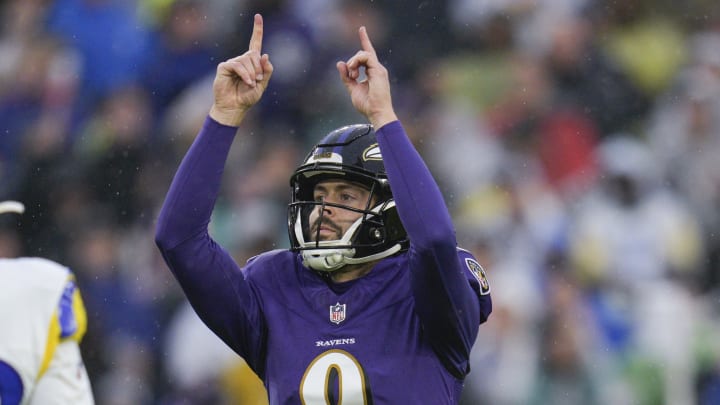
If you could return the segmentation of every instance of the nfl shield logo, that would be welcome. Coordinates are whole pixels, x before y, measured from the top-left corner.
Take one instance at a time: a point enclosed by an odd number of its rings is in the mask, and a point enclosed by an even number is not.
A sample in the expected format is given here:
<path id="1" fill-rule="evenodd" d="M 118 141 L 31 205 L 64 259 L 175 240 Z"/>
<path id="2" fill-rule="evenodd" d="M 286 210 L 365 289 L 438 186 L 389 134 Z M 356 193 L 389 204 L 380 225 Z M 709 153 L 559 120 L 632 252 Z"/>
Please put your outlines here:
<path id="1" fill-rule="evenodd" d="M 331 305 L 329 311 L 330 321 L 336 324 L 338 324 L 345 320 L 346 314 L 346 304 L 340 304 L 339 302 L 334 305 Z"/>

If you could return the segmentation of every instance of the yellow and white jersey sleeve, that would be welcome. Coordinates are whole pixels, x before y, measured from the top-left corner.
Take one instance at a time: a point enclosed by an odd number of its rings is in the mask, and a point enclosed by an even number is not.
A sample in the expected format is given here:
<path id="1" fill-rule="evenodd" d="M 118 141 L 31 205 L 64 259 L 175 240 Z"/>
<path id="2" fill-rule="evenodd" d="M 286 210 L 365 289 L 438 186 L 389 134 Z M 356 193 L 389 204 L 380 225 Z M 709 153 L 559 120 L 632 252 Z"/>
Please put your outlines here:
<path id="1" fill-rule="evenodd" d="M 73 275 L 67 268 L 49 260 L 38 258 L 20 258 L 16 259 L 0 259 L 0 405 L 35 404 L 93 404 L 92 390 L 80 353 L 79 344 L 86 330 L 86 312 Z"/>

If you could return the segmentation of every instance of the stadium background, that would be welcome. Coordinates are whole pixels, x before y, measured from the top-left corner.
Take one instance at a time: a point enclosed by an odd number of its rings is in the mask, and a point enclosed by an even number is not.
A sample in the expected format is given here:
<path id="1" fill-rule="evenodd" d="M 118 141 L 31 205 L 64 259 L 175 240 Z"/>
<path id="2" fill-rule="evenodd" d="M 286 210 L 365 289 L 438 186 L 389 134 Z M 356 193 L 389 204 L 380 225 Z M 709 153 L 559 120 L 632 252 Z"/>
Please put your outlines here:
<path id="1" fill-rule="evenodd" d="M 263 13 L 266 23 L 264 52 L 269 53 L 276 69 L 269 89 L 234 145 L 212 226 L 213 235 L 241 262 L 263 249 L 286 247 L 285 206 L 289 197 L 288 176 L 313 141 L 330 129 L 359 120 L 334 69 L 334 61 L 349 57 L 357 47 L 357 26 L 366 25 L 381 58 L 391 72 L 397 112 L 440 183 L 456 222 L 459 242 L 480 257 L 491 281 L 495 311 L 478 336 L 463 404 L 720 404 L 720 381 L 720 9 L 714 1 L 472 0 L 419 1 L 251 0 L 6 0 L 0 4 L 0 199 L 19 199 L 28 206 L 18 234 L 6 227 L 0 232 L 0 254 L 42 255 L 69 265 L 77 274 L 88 310 L 90 328 L 82 347 L 99 405 L 232 403 L 240 363 L 194 318 L 152 241 L 154 220 L 176 167 L 203 120 L 211 103 L 211 82 L 217 62 L 245 51 L 253 12 Z"/>

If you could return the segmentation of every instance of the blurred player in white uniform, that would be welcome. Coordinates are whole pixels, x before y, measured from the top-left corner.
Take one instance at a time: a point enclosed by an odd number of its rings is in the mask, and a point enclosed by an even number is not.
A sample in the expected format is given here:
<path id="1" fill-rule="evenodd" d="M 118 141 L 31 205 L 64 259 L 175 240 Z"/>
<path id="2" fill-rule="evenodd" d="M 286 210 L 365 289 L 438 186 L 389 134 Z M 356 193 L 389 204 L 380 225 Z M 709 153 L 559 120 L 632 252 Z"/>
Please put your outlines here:
<path id="1" fill-rule="evenodd" d="M 66 404 L 79 405 L 94 404 L 90 382 L 82 360 L 79 344 L 86 330 L 86 312 L 74 276 L 69 269 L 55 262 L 40 258 L 0 258 L 0 405 L 55 405 Z M 0 202 L 0 213 L 22 213 L 25 209 L 19 202 Z"/>

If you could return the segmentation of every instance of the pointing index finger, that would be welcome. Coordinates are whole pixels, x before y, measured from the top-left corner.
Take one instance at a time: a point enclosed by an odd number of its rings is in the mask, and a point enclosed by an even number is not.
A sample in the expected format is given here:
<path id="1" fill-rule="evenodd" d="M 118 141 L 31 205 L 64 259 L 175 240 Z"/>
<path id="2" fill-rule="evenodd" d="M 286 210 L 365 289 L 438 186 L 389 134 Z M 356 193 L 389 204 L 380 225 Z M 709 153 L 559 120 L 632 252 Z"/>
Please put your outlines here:
<path id="1" fill-rule="evenodd" d="M 261 54 L 263 34 L 263 20 L 261 14 L 255 14 L 254 19 L 254 25 L 252 34 L 249 45 L 249 51 L 256 51 Z"/>
<path id="2" fill-rule="evenodd" d="M 374 49 L 372 44 L 367 33 L 366 27 L 365 26 L 361 26 L 359 30 L 359 34 L 361 46 L 362 49 L 369 52 L 374 52 Z"/>

